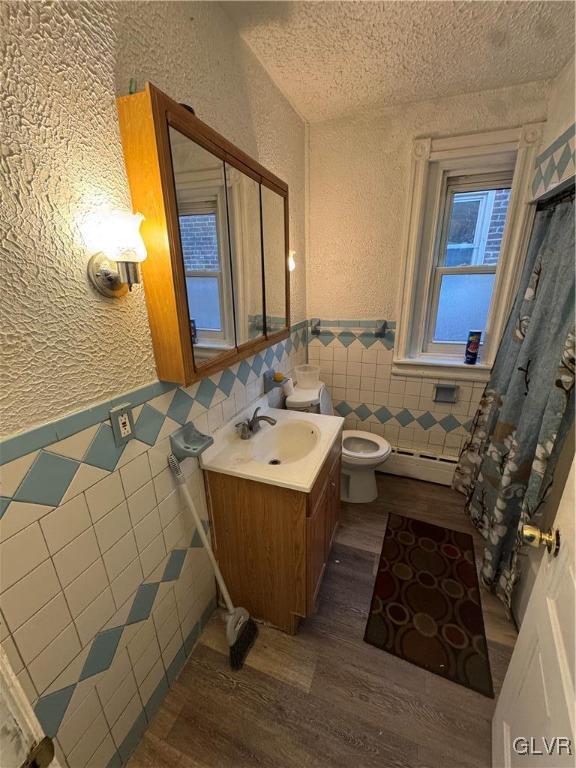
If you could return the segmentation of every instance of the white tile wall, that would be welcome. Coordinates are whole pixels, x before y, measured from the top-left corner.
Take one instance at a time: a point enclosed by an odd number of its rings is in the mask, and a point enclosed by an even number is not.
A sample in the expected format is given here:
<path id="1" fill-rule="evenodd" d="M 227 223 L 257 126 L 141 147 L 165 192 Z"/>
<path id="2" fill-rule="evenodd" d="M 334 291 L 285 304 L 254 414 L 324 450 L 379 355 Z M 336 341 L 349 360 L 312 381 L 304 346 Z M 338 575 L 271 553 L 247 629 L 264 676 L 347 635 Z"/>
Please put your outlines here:
<path id="1" fill-rule="evenodd" d="M 168 669 L 191 632 L 196 631 L 206 608 L 215 597 L 214 578 L 205 552 L 200 548 L 188 549 L 179 580 L 161 584 L 149 619 L 125 627 L 111 667 L 78 683 L 96 634 L 106 629 L 126 624 L 136 590 L 143 582 L 161 579 L 169 553 L 176 547 L 189 548 L 194 528 L 166 462 L 170 448 L 167 435 L 179 425 L 167 417 L 154 447 L 135 440 L 130 442 L 113 472 L 81 463 L 58 507 L 14 501 L 0 523 L 0 640 L 31 702 L 72 685 L 76 686 L 55 741 L 63 768 L 104 768 L 116 753 L 158 686 L 166 683 Z M 195 401 L 190 417 L 201 431 L 215 430 L 262 393 L 262 377 L 252 372 L 245 386 L 237 380 L 228 399 L 220 390 L 208 411 Z M 99 428 L 97 424 L 46 448 L 53 454 L 80 461 Z M 1 467 L 2 495 L 13 495 L 39 452 L 35 451 Z M 203 519 L 208 518 L 202 474 L 196 458 L 181 462 L 188 486 Z M 305 346 L 275 366 L 287 372 L 305 360 Z M 154 399 L 154 407 L 166 414 L 173 396 L 173 391 Z"/>
<path id="2" fill-rule="evenodd" d="M 391 370 L 392 366 L 393 350 L 389 350 L 379 341 L 367 349 L 356 339 L 347 348 L 336 338 L 325 347 L 319 339 L 311 336 L 308 347 L 309 362 L 320 367 L 320 376 L 329 388 L 334 404 L 345 402 L 353 409 L 364 404 L 373 412 L 384 406 L 394 415 L 405 409 L 409 410 L 416 419 L 429 411 L 438 420 L 451 413 L 462 423 L 473 418 L 485 385 L 481 382 L 465 383 L 445 381 L 440 383 L 453 383 L 459 385 L 458 400 L 456 404 L 441 404 L 433 401 L 434 384 L 439 380 L 402 376 L 392 376 Z M 382 424 L 372 415 L 364 420 L 354 413 L 345 416 L 345 428 L 370 431 L 386 437 L 394 447 L 427 451 L 438 455 L 457 456 L 467 438 L 467 431 L 461 426 L 448 432 L 437 424 L 425 430 L 416 420 L 404 427 L 393 418 Z"/>

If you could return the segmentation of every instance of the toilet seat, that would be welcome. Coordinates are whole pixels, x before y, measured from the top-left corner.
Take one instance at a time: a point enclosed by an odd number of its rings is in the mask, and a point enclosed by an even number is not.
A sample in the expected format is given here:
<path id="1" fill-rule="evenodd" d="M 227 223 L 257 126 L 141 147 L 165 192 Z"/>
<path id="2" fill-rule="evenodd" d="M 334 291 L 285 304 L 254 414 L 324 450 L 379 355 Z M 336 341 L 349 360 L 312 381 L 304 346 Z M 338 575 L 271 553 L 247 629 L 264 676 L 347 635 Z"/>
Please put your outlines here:
<path id="1" fill-rule="evenodd" d="M 359 430 L 344 430 L 342 436 L 342 457 L 344 462 L 353 465 L 369 465 L 373 466 L 383 460 L 390 454 L 392 449 L 390 443 L 384 438 L 379 435 Z"/>

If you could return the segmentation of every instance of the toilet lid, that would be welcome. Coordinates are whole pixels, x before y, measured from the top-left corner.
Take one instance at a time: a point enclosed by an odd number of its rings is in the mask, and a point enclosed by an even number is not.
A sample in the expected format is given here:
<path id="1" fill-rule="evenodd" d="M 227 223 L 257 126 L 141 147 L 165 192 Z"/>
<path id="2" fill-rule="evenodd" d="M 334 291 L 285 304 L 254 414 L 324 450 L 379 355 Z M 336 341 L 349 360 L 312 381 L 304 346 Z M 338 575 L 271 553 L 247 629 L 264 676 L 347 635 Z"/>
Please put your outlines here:
<path id="1" fill-rule="evenodd" d="M 342 447 L 343 455 L 356 456 L 367 458 L 371 457 L 384 456 L 390 453 L 391 449 L 390 443 L 384 438 L 378 435 L 364 431 L 358 430 L 343 430 Z"/>

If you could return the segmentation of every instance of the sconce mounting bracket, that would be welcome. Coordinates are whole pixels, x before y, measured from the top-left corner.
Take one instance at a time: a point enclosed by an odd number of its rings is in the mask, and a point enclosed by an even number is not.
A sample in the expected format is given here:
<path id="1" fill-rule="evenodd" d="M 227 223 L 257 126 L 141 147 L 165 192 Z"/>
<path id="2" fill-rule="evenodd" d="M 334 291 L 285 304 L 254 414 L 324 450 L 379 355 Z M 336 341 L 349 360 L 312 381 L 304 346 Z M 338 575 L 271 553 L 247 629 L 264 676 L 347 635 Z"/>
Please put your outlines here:
<path id="1" fill-rule="evenodd" d="M 118 298 L 124 295 L 128 292 L 128 285 L 122 280 L 114 262 L 109 260 L 103 253 L 96 253 L 90 258 L 87 268 L 87 274 L 92 284 L 99 292 L 105 296 L 113 298 Z"/>

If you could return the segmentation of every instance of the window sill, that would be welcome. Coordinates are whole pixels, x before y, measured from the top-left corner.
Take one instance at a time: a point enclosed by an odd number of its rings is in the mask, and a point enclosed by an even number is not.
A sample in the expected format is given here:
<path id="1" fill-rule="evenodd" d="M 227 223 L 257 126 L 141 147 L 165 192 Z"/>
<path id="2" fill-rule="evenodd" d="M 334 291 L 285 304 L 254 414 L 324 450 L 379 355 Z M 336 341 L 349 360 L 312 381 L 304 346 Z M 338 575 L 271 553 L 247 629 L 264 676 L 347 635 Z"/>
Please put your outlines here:
<path id="1" fill-rule="evenodd" d="M 474 365 L 469 365 L 446 358 L 410 358 L 406 359 L 393 359 L 392 376 L 406 376 L 424 378 L 430 378 L 442 380 L 467 381 L 485 382 L 489 380 L 492 366 L 484 363 L 478 363 Z"/>

